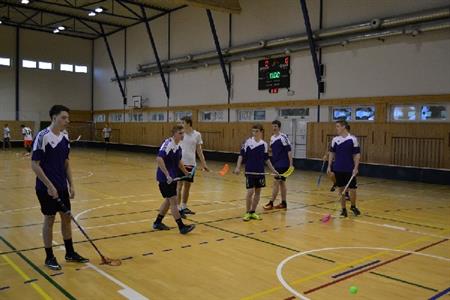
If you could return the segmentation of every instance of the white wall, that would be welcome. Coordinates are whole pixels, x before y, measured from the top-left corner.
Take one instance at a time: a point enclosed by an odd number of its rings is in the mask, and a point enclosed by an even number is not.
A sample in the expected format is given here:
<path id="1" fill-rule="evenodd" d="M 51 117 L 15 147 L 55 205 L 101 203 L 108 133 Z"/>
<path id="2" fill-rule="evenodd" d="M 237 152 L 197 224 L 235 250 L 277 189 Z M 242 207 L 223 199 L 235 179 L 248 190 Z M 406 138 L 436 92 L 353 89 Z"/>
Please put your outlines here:
<path id="1" fill-rule="evenodd" d="M 15 57 L 15 43 L 10 41 L 15 41 L 15 28 L 12 27 L 0 26 L 0 57 L 7 57 L 12 59 L 12 67 L 4 67 L 0 66 L 0 120 L 15 120 L 15 70 L 13 66 Z"/>
<path id="2" fill-rule="evenodd" d="M 342 98 L 371 96 L 433 94 L 450 93 L 450 86 L 446 80 L 450 77 L 450 30 L 424 34 L 414 38 L 407 36 L 391 38 L 384 43 L 373 41 L 351 44 L 345 47 L 334 47 L 323 50 L 323 62 L 326 66 L 326 92 L 322 98 Z M 242 14 L 232 16 L 231 30 L 231 41 L 234 46 L 266 39 L 306 33 L 298 0 L 241 0 Z M 291 54 L 291 90 L 295 91 L 295 95 L 289 97 L 285 89 L 276 94 L 271 94 L 267 91 L 257 91 L 257 59 L 233 63 L 231 68 L 232 88 L 231 103 L 265 101 L 316 99 L 317 93 L 314 71 L 309 51 Z M 341 26 L 383 17 L 392 16 L 448 5 L 448 0 L 393 1 L 389 0 L 324 0 L 324 27 Z M 222 104 L 227 102 L 227 94 L 220 66 L 173 72 L 170 76 L 170 106 L 210 104 Z M 170 58 L 214 50 L 214 46 L 205 10 L 197 8 L 184 8 L 170 15 Z M 122 101 L 116 83 L 109 83 L 113 73 L 101 39 L 95 42 L 96 50 L 96 64 L 100 69 L 96 71 L 95 83 L 96 89 L 95 105 L 97 109 L 122 108 Z M 140 24 L 127 30 L 127 72 L 132 73 L 137 72 L 137 65 L 154 61 L 144 26 Z M 127 81 L 128 96 L 141 95 L 149 99 L 148 106 L 166 106 L 166 99 L 160 77 L 155 76 Z M 161 59 L 167 58 L 168 44 L 168 16 L 151 22 Z M 229 47 L 229 15 L 224 13 L 214 13 L 215 22 L 222 47 Z M 122 32 L 111 37 L 114 55 L 118 57 L 119 71 L 123 71 L 124 40 Z M 319 1 L 309 0 L 307 2 L 313 30 L 317 29 L 319 20 Z"/>
<path id="3" fill-rule="evenodd" d="M 20 29 L 20 58 L 53 63 L 53 70 L 25 69 L 21 67 L 22 63 L 15 60 L 16 29 L 12 27 L 0 26 L 0 56 L 4 55 L 13 58 L 13 65 L 8 69 L 0 68 L 0 104 L 1 110 L 0 119 L 15 119 L 15 64 L 20 63 L 19 78 L 19 115 L 21 120 L 48 120 L 48 109 L 55 104 L 65 105 L 74 110 L 91 110 L 91 73 L 85 74 L 61 72 L 59 68 L 59 63 L 67 63 L 88 66 L 89 71 L 91 64 L 91 41 L 64 36 L 28 30 Z"/>

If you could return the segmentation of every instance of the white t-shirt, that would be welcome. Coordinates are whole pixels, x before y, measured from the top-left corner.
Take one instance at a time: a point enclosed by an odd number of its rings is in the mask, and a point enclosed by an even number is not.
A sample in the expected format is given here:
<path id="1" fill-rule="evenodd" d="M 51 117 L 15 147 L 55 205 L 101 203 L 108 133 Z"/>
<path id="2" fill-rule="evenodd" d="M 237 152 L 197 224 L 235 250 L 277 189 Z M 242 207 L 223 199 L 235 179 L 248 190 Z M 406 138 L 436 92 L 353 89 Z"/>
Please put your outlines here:
<path id="1" fill-rule="evenodd" d="M 12 137 L 10 135 L 10 131 L 9 127 L 4 127 L 3 131 L 4 135 L 4 138 L 8 138 Z"/>
<path id="2" fill-rule="evenodd" d="M 28 127 L 24 127 L 22 130 L 22 135 L 24 136 L 24 140 L 27 141 L 33 140 L 32 134 L 32 130 Z"/>
<path id="3" fill-rule="evenodd" d="M 110 138 L 112 129 L 108 127 L 109 128 L 103 128 L 103 137 L 106 138 Z"/>
<path id="4" fill-rule="evenodd" d="M 200 132 L 194 130 L 189 134 L 185 131 L 184 137 L 181 143 L 182 153 L 182 160 L 184 165 L 191 166 L 195 166 L 196 164 L 196 153 L 197 145 L 199 145 L 203 144 L 203 143 Z"/>

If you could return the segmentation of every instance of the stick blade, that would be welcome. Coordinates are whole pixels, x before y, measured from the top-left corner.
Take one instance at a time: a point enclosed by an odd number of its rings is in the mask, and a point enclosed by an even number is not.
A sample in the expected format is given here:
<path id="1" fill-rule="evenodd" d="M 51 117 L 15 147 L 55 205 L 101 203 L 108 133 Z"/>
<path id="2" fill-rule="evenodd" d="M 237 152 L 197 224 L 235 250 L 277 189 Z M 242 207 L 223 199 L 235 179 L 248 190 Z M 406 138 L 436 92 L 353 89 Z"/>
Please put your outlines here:
<path id="1" fill-rule="evenodd" d="M 119 266 L 123 263 L 121 261 L 120 259 L 114 259 L 106 257 L 102 257 L 101 265 Z"/>
<path id="2" fill-rule="evenodd" d="M 294 167 L 289 167 L 289 169 L 285 172 L 282 174 L 281 175 L 281 176 L 286 177 L 291 176 L 295 169 Z"/>

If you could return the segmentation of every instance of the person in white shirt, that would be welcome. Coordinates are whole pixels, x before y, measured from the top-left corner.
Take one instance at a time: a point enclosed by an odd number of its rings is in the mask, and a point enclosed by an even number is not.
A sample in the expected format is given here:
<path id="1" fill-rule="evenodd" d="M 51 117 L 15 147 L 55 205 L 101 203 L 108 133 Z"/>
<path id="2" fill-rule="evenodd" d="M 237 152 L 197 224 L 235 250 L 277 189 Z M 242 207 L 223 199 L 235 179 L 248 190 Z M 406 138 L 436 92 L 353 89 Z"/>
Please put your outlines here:
<path id="1" fill-rule="evenodd" d="M 184 137 L 181 143 L 182 155 L 182 162 L 189 173 L 196 165 L 196 153 L 199 156 L 201 164 L 202 169 L 209 172 L 203 152 L 202 147 L 203 141 L 200 133 L 192 128 L 192 117 L 186 116 L 181 119 L 183 127 L 185 132 Z M 191 184 L 193 183 L 193 177 L 191 178 L 179 181 L 177 188 L 177 193 L 180 215 L 181 213 L 182 218 L 186 218 L 186 214 L 195 214 L 195 212 L 191 211 L 187 206 Z"/>
<path id="2" fill-rule="evenodd" d="M 21 126 L 22 130 L 22 134 L 24 138 L 24 146 L 27 152 L 25 155 L 25 156 L 29 156 L 31 152 L 33 139 L 32 132 L 32 130 L 28 127 L 22 124 Z"/>
<path id="3" fill-rule="evenodd" d="M 110 141 L 112 130 L 107 123 L 106 125 L 105 123 L 105 126 L 102 131 L 103 136 L 104 140 L 105 143 L 109 143 Z"/>
<path id="4" fill-rule="evenodd" d="M 5 123 L 3 131 L 3 150 L 5 150 L 7 144 L 8 146 L 8 148 L 11 149 L 11 145 L 10 140 L 11 136 L 10 134 L 10 130 L 7 123 L 6 125 Z"/>

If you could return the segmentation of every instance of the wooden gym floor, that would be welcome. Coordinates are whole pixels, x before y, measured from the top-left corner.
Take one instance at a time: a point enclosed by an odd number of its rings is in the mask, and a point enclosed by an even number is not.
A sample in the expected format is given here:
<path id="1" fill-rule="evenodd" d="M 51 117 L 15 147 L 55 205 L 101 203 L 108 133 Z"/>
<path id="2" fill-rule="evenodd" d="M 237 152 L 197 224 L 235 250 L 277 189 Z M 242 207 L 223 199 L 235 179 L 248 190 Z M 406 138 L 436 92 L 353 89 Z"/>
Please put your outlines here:
<path id="1" fill-rule="evenodd" d="M 324 177 L 320 187 L 315 186 L 318 173 L 298 171 L 288 179 L 288 210 L 262 213 L 263 220 L 244 223 L 241 219 L 244 212 L 244 177 L 229 174 L 224 177 L 199 171 L 191 192 L 190 208 L 198 213 L 188 221 L 197 223 L 197 229 L 187 236 L 180 235 L 177 229 L 165 232 L 155 232 L 150 228 L 161 199 L 155 180 L 155 157 L 143 154 L 85 149 L 73 149 L 71 159 L 77 194 L 72 206 L 73 213 L 107 256 L 123 258 L 122 267 L 99 266 L 99 259 L 81 234 L 74 230 L 75 249 L 92 260 L 90 264 L 80 265 L 65 263 L 59 224 L 55 224 L 55 253 L 64 269 L 59 272 L 48 271 L 43 265 L 44 253 L 40 234 L 42 218 L 34 192 L 34 176 L 31 171 L 29 158 L 24 158 L 20 150 L 0 152 L 0 299 L 247 299 L 294 299 L 294 295 L 306 299 L 425 299 L 448 292 L 450 285 L 450 186 L 444 186 L 370 178 L 359 178 L 359 205 L 364 215 L 343 220 L 335 218 L 325 224 L 320 221 L 321 217 L 338 209 L 335 193 L 329 192 L 330 182 Z M 263 189 L 260 210 L 269 197 L 271 188 Z M 210 166 L 218 171 L 224 163 L 210 162 Z M 172 217 L 168 216 L 165 221 L 168 226 L 176 227 Z M 358 287 L 357 295 L 348 293 L 351 286 Z M 281 284 L 282 280 L 294 290 L 290 292 Z M 283 268 L 277 276 L 277 267 Z"/>

